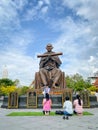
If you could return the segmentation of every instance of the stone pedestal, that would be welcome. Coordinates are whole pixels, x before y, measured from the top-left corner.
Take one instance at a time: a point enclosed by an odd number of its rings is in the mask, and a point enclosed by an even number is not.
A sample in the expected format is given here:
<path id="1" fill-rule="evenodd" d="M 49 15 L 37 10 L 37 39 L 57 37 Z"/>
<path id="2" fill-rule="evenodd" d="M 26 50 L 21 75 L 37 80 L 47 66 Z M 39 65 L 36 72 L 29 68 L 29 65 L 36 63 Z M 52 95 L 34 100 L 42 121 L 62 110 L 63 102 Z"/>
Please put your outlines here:
<path id="1" fill-rule="evenodd" d="M 27 96 L 25 95 L 21 95 L 23 96 L 19 96 L 18 101 L 18 108 L 27 108 Z"/>
<path id="2" fill-rule="evenodd" d="M 62 108 L 63 104 L 62 95 L 50 95 L 50 97 L 52 101 L 52 108 L 58 108 L 56 109 L 61 108 Z M 27 103 L 27 95 L 22 95 L 24 96 L 19 96 L 18 99 L 18 107 L 16 108 L 26 108 L 27 109 L 28 108 Z M 96 96 L 90 96 L 92 95 L 89 96 L 90 108 L 98 107 L 98 103 L 96 99 Z M 43 95 L 38 95 L 37 98 L 37 107 L 35 108 L 42 108 L 42 101 L 44 97 Z M 1 108 L 8 108 L 8 96 L 5 96 L 3 101 L 3 105 L 2 103 Z M 75 96 L 72 96 L 72 102 L 75 98 Z"/>
<path id="3" fill-rule="evenodd" d="M 97 97 L 95 96 L 89 96 L 90 102 L 90 108 L 93 108 L 98 107 Z"/>
<path id="4" fill-rule="evenodd" d="M 4 96 L 0 96 L 0 108 L 3 103 L 4 97 Z"/>
<path id="5" fill-rule="evenodd" d="M 1 108 L 8 108 L 8 96 L 4 96 L 3 102 L 1 106 Z"/>
<path id="6" fill-rule="evenodd" d="M 52 108 L 62 108 L 62 95 L 51 95 L 50 97 L 52 101 Z M 18 99 L 18 108 L 29 108 L 31 107 L 28 107 L 27 102 L 28 98 L 27 100 L 27 95 L 22 95 L 24 96 L 19 96 Z M 38 95 L 37 98 L 37 107 L 35 108 L 42 108 L 42 103 L 44 96 L 42 95 Z M 8 96 L 5 96 L 3 101 L 3 105 L 0 107 L 4 108 L 8 108 Z"/>

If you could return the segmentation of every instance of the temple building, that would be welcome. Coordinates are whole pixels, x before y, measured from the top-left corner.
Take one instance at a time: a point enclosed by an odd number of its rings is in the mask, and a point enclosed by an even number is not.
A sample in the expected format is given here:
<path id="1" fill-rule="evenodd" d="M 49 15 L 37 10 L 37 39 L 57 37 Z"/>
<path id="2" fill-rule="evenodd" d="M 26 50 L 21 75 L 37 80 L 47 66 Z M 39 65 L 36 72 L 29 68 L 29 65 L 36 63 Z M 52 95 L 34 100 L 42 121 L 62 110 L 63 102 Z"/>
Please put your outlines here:
<path id="1" fill-rule="evenodd" d="M 2 72 L 2 78 L 8 78 L 8 73 L 7 66 L 5 65 Z"/>
<path id="2" fill-rule="evenodd" d="M 94 82 L 98 83 L 98 71 L 96 71 L 96 72 L 92 74 L 92 75 L 88 77 L 88 79 L 91 83 L 93 85 L 96 83 Z"/>
<path id="3" fill-rule="evenodd" d="M 98 89 L 98 77 L 95 81 L 94 86 L 96 86 Z"/>

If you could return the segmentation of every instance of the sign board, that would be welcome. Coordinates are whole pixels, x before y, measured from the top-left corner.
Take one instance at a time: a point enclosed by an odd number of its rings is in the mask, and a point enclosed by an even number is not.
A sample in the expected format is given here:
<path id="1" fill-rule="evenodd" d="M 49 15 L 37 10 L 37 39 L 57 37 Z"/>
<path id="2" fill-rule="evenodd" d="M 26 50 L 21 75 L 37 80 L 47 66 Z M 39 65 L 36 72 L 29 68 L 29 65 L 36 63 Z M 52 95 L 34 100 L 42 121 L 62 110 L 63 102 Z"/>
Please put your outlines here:
<path id="1" fill-rule="evenodd" d="M 34 91 L 28 91 L 27 94 L 27 108 L 37 108 L 37 93 Z"/>

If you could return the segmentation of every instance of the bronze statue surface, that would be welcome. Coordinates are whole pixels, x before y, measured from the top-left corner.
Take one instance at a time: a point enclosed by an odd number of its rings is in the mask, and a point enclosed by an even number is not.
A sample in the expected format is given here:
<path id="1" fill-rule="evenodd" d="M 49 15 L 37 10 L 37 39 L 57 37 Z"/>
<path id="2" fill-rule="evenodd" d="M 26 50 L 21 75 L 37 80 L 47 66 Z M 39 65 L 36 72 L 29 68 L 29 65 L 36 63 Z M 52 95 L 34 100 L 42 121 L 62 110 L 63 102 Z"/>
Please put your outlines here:
<path id="1" fill-rule="evenodd" d="M 56 53 L 52 51 L 53 47 L 52 44 L 47 44 L 46 48 L 47 52 L 43 53 L 45 54 L 39 55 L 37 57 L 42 59 L 40 59 L 39 68 L 39 72 L 36 73 L 36 78 L 38 78 L 36 82 L 37 82 L 38 85 L 40 82 L 40 86 L 44 86 L 48 85 L 50 87 L 57 88 L 55 87 L 59 87 L 61 86 L 61 82 L 60 84 L 61 80 L 63 83 L 62 78 L 62 74 L 63 74 L 61 70 L 59 68 L 62 63 L 58 56 L 63 54 L 61 52 L 57 53 Z"/>

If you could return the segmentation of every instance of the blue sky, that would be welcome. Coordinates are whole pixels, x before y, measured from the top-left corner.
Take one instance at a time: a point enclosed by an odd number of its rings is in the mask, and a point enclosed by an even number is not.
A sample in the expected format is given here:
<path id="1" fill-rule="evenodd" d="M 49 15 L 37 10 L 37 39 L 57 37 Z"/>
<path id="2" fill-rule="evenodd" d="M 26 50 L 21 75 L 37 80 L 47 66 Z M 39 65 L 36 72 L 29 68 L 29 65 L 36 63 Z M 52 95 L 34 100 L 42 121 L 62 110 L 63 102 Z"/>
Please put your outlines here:
<path id="1" fill-rule="evenodd" d="M 98 70 L 98 16 L 97 11 L 98 13 L 98 1 L 96 0 L 40 0 L 0 0 L 0 78 L 2 78 L 2 73 L 6 64 L 8 72 L 8 78 L 13 79 L 11 80 L 19 79 L 22 85 L 30 85 L 34 78 L 35 73 L 39 70 L 39 60 L 37 57 L 38 54 L 42 54 L 46 51 L 45 46 L 46 48 L 47 43 L 51 43 L 54 47 L 53 51 L 58 52 L 63 52 L 63 54 L 60 58 L 62 62 L 61 70 L 65 72 L 65 75 L 72 75 L 76 73 L 80 74 L 85 78 Z"/>

